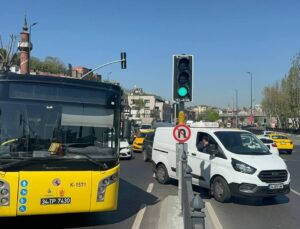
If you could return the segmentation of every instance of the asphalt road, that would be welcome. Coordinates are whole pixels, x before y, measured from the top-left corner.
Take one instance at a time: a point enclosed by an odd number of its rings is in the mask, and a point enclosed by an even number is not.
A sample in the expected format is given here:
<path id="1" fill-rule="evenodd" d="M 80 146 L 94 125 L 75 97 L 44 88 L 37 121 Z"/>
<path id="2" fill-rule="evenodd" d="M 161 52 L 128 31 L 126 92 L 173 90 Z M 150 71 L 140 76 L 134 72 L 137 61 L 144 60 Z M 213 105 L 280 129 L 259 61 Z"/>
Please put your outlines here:
<path id="1" fill-rule="evenodd" d="M 281 196 L 272 201 L 265 201 L 258 199 L 234 198 L 231 203 L 222 204 L 217 202 L 213 199 L 208 200 L 212 206 L 218 218 L 224 229 L 254 229 L 252 228 L 261 229 L 277 228 L 292 229 L 300 228 L 300 187 L 300 140 L 299 140 L 292 155 L 280 155 L 286 162 L 291 175 L 292 180 L 291 184 L 292 192 L 285 196 Z"/>
<path id="2" fill-rule="evenodd" d="M 36 216 L 0 219 L 1 228 L 102 228 L 117 229 L 136 228 L 150 229 L 159 228 L 158 225 L 161 215 L 160 208 L 163 200 L 169 195 L 177 195 L 177 181 L 167 185 L 161 185 L 154 179 L 150 163 L 143 162 L 141 154 L 135 154 L 134 160 L 121 160 L 121 177 L 119 199 L 119 206 L 117 211 L 106 213 L 78 214 L 55 215 L 49 216 Z M 254 229 L 282 228 L 289 229 L 299 228 L 300 222 L 300 144 L 300 139 L 298 139 L 293 155 L 280 155 L 286 162 L 292 177 L 292 181 L 291 186 L 293 191 L 289 195 L 278 197 L 272 201 L 264 201 L 260 199 L 238 198 L 233 198 L 230 203 L 223 204 L 216 202 L 213 198 L 209 198 L 206 191 L 199 188 L 194 188 L 195 191 L 200 193 L 204 200 L 210 203 L 215 214 L 224 229 Z"/>
<path id="3" fill-rule="evenodd" d="M 153 176 L 151 163 L 147 163 L 143 162 L 141 154 L 135 154 L 135 158 L 131 160 L 121 160 L 121 176 L 119 196 L 119 203 L 118 210 L 114 212 L 83 214 L 72 214 L 41 216 L 34 216 L 14 218 L 0 218 L 0 228 L 53 228 L 104 228 L 111 229 L 116 228 L 120 229 L 135 228 L 158 228 L 158 223 L 160 215 L 160 206 L 163 200 L 169 195 L 176 195 L 177 191 L 176 181 L 168 185 L 161 185 L 157 183 Z M 146 206 L 145 211 L 141 211 L 142 206 Z"/>

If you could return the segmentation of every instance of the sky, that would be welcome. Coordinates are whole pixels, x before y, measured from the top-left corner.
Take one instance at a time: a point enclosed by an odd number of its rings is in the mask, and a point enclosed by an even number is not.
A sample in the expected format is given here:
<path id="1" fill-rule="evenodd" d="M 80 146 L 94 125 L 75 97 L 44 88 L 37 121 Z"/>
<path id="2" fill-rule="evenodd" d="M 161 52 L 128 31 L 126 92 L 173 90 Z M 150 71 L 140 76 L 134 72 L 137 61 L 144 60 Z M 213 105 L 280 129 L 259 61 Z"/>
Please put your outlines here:
<path id="1" fill-rule="evenodd" d="M 58 57 L 66 64 L 94 68 L 104 63 L 119 59 L 121 50 L 127 52 L 127 69 L 122 71 L 119 64 L 111 65 L 96 71 L 105 79 L 109 78 L 118 81 L 124 88 L 142 87 L 145 92 L 157 94 L 171 101 L 172 85 L 172 54 L 194 54 L 194 91 L 193 102 L 186 105 L 204 104 L 221 107 L 226 107 L 233 102 L 236 88 L 238 92 L 238 107 L 250 107 L 250 76 L 245 72 L 253 72 L 253 94 L 254 104 L 259 104 L 263 96 L 262 92 L 264 87 L 271 85 L 282 79 L 289 69 L 293 56 L 300 52 L 300 1 L 296 0 L 185 0 L 153 0 L 149 1 L 133 0 L 77 0 L 69 1 L 53 0 L 49 1 L 19 0 L 1 0 L 0 33 L 4 41 L 8 41 L 9 34 L 20 34 L 25 13 L 29 24 L 39 22 L 31 30 L 33 48 L 31 55 L 42 59 L 48 56 Z"/>

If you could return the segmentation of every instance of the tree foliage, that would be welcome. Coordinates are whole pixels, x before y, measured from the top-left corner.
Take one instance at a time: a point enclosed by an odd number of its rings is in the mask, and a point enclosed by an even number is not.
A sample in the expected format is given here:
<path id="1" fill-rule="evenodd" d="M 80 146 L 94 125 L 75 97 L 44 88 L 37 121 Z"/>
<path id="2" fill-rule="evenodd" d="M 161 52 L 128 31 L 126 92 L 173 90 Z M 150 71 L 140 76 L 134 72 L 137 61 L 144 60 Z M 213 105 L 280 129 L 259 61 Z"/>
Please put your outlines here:
<path id="1" fill-rule="evenodd" d="M 219 120 L 219 116 L 218 112 L 212 109 L 209 109 L 199 114 L 197 118 L 197 121 L 201 121 L 201 120 L 203 121 L 214 122 L 218 120 Z"/>
<path id="2" fill-rule="evenodd" d="M 262 106 L 267 115 L 271 117 L 275 117 L 277 121 L 278 127 L 283 128 L 287 128 L 291 127 L 296 129 L 300 129 L 300 54 L 298 54 L 293 60 L 290 68 L 287 75 L 279 82 L 274 85 L 270 86 L 264 88 L 263 95 Z"/>
<path id="3" fill-rule="evenodd" d="M 64 63 L 58 58 L 49 56 L 47 56 L 44 60 L 40 60 L 40 59 L 35 57 L 31 57 L 30 62 L 30 68 L 35 71 L 40 72 L 38 71 L 45 72 L 56 74 L 66 74 L 68 73 L 68 69 Z"/>
<path id="4" fill-rule="evenodd" d="M 134 99 L 133 103 L 135 106 L 137 110 L 137 116 L 140 116 L 140 110 L 143 109 L 146 105 L 146 101 L 144 99 L 140 98 L 135 100 Z"/>

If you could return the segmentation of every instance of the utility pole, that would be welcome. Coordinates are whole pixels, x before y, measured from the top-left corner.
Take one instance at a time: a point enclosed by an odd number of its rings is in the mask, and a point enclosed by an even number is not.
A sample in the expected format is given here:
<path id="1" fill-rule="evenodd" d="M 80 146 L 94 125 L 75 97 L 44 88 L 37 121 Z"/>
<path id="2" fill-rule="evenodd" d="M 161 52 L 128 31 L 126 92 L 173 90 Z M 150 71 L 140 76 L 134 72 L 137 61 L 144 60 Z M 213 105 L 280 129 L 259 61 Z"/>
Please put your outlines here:
<path id="1" fill-rule="evenodd" d="M 251 124 L 254 124 L 252 123 L 253 115 L 253 108 L 252 104 L 253 100 L 252 95 L 252 85 L 253 77 L 252 72 L 247 72 L 248 75 L 249 73 L 250 79 L 250 89 L 251 87 L 250 91 L 251 89 L 250 102 L 250 110 Z M 253 121 L 254 123 L 254 120 Z"/>
<path id="2" fill-rule="evenodd" d="M 238 91 L 239 90 L 235 89 L 236 103 L 236 128 L 238 128 Z"/>

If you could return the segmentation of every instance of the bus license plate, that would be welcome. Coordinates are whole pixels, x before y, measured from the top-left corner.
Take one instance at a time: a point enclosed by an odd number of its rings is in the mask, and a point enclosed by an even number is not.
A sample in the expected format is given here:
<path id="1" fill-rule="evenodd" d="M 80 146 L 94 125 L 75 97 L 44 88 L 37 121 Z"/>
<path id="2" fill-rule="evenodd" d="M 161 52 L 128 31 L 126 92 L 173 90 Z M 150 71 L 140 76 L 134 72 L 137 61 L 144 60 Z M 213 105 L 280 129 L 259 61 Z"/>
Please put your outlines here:
<path id="1" fill-rule="evenodd" d="M 282 184 L 270 184 L 269 187 L 270 190 L 279 189 L 283 189 L 284 187 L 284 185 Z"/>
<path id="2" fill-rule="evenodd" d="M 71 197 L 65 197 L 61 198 L 42 198 L 40 202 L 40 205 L 54 205 L 67 204 L 71 204 Z"/>

